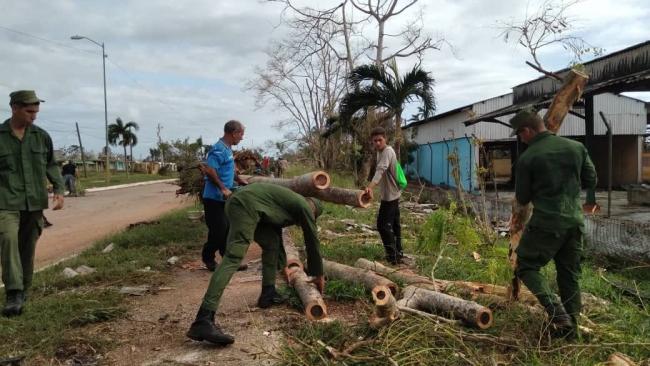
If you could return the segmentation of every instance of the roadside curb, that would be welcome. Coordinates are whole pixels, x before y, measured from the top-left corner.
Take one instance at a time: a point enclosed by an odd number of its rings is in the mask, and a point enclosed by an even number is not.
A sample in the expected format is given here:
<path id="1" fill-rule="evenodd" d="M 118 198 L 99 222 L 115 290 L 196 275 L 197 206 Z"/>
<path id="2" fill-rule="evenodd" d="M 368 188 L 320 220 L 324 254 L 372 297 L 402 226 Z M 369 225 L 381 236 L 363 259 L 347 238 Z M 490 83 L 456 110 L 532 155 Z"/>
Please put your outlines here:
<path id="1" fill-rule="evenodd" d="M 98 192 L 117 189 L 127 188 L 131 187 L 147 185 L 161 183 L 171 183 L 179 180 L 175 178 L 173 179 L 167 179 L 151 181 L 142 182 L 126 184 L 117 185 L 104 187 L 92 188 L 86 189 L 85 192 L 89 193 Z"/>

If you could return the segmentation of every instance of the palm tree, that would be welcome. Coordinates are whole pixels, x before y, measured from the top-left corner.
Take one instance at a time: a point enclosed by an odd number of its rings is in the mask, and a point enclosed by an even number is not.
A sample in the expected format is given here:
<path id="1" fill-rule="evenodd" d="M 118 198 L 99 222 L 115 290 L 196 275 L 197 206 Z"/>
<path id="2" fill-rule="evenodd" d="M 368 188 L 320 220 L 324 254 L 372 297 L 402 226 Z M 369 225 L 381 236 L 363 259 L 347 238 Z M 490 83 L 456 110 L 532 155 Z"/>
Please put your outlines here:
<path id="1" fill-rule="evenodd" d="M 422 114 L 425 118 L 431 116 L 435 109 L 435 100 L 432 88 L 435 80 L 417 65 L 401 79 L 394 59 L 389 62 L 388 67 L 374 64 L 360 66 L 354 69 L 347 78 L 352 91 L 347 94 L 340 103 L 340 118 L 344 121 L 352 121 L 357 112 L 373 107 L 384 109 L 395 118 L 395 146 L 396 156 L 400 156 L 402 113 L 406 103 L 419 99 L 422 104 Z"/>
<path id="2" fill-rule="evenodd" d="M 124 149 L 124 162 L 127 175 L 129 174 L 127 162 L 127 146 L 132 146 L 137 144 L 137 136 L 132 131 L 132 129 L 139 130 L 139 125 L 135 122 L 131 121 L 125 124 L 123 123 L 122 119 L 118 117 L 115 123 L 108 125 L 108 140 L 111 145 L 121 145 Z"/>

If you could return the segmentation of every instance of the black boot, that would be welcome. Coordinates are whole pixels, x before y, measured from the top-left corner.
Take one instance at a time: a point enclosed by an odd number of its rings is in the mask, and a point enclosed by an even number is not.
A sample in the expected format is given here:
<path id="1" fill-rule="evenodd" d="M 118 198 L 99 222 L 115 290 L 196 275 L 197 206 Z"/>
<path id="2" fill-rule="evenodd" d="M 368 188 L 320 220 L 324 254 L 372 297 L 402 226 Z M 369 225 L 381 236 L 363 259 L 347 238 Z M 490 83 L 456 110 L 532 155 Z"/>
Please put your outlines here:
<path id="1" fill-rule="evenodd" d="M 257 303 L 258 307 L 263 308 L 267 308 L 273 305 L 281 304 L 285 302 L 287 298 L 285 298 L 278 293 L 274 285 L 268 285 L 262 287 L 262 291 Z"/>
<path id="2" fill-rule="evenodd" d="M 6 303 L 2 313 L 7 317 L 17 316 L 21 314 L 25 299 L 24 296 L 24 292 L 21 290 L 8 290 L 6 296 Z"/>
<path id="3" fill-rule="evenodd" d="M 215 312 L 201 307 L 198 312 L 195 320 L 186 334 L 191 339 L 197 341 L 205 341 L 219 345 L 228 345 L 234 343 L 234 337 L 224 333 L 218 325 L 214 322 Z"/>
<path id="4" fill-rule="evenodd" d="M 572 319 L 572 317 L 567 314 L 564 308 L 561 304 L 553 304 L 546 309 L 551 323 L 551 336 L 554 338 L 563 338 L 569 340 L 574 339 L 577 335 L 577 325 Z"/>

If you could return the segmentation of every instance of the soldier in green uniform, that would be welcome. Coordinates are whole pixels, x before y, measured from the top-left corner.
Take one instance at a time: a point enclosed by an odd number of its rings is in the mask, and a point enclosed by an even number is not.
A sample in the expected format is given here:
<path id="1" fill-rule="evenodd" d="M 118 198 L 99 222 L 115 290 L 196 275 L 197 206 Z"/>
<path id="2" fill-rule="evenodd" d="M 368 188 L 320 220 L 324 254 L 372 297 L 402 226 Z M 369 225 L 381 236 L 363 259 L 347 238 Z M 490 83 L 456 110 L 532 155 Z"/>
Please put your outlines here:
<path id="1" fill-rule="evenodd" d="M 25 295 L 32 282 L 34 256 L 36 243 L 43 229 L 43 209 L 48 208 L 48 195 L 45 182 L 46 177 L 54 186 L 54 211 L 63 207 L 63 181 L 54 158 L 52 141 L 48 133 L 34 124 L 41 101 L 33 91 L 23 90 L 10 93 L 11 118 L 0 125 L 0 261 L 2 268 L 2 280 L 5 286 L 6 300 L 2 315 L 9 316 L 21 315 L 25 299 Z"/>
<path id="2" fill-rule="evenodd" d="M 214 321 L 214 317 L 224 290 L 241 263 L 252 241 L 257 242 L 262 248 L 262 262 L 263 266 L 262 281 L 262 293 L 258 301 L 259 307 L 266 307 L 281 300 L 275 289 L 275 281 L 278 268 L 283 268 L 286 257 L 282 244 L 281 229 L 293 225 L 301 226 L 303 234 L 307 259 L 306 274 L 314 276 L 313 281 L 322 293 L 324 286 L 323 267 L 317 231 L 316 219 L 322 211 L 321 203 L 317 199 L 304 197 L 282 186 L 263 183 L 254 183 L 239 189 L 233 193 L 226 203 L 225 211 L 230 223 L 225 256 L 213 275 L 196 318 L 187 333 L 188 337 L 194 340 L 226 345 L 234 342 L 234 337 L 224 333 Z"/>
<path id="3" fill-rule="evenodd" d="M 557 136 L 546 130 L 543 121 L 534 110 L 527 109 L 519 112 L 510 121 L 513 131 L 513 135 L 517 134 L 528 147 L 516 162 L 516 200 L 523 205 L 533 202 L 533 212 L 530 220 L 527 224 L 516 252 L 517 256 L 516 274 L 535 295 L 546 310 L 554 327 L 553 336 L 572 338 L 577 336 L 577 322 L 581 307 L 581 297 L 579 284 L 584 228 L 583 214 L 580 202 L 580 193 L 582 185 L 591 190 L 595 189 L 597 179 L 595 169 L 586 149 L 581 143 Z M 557 272 L 557 281 L 561 302 L 558 301 L 539 270 L 551 260 L 554 260 Z"/>

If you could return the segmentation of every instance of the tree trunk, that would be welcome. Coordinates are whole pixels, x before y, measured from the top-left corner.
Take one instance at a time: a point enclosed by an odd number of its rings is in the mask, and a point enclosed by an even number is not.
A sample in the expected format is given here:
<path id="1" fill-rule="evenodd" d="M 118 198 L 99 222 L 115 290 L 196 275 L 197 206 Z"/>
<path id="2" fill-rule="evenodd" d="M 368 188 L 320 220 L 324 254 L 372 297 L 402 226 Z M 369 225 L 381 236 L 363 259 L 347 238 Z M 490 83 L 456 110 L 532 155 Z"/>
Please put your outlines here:
<path id="1" fill-rule="evenodd" d="M 333 187 L 332 187 L 317 191 L 313 196 L 327 202 L 349 205 L 354 207 L 367 208 L 370 204 L 372 200 L 368 194 L 366 194 L 364 190 L 357 190 Z"/>
<path id="2" fill-rule="evenodd" d="M 456 291 L 473 297 L 471 298 L 489 296 L 491 301 L 502 303 L 509 298 L 509 290 L 507 287 L 466 281 L 434 280 L 427 277 L 415 274 L 401 272 L 398 270 L 385 266 L 378 262 L 370 261 L 364 258 L 359 258 L 355 263 L 355 267 L 370 270 L 398 281 L 410 285 L 434 291 L 446 293 Z M 528 291 L 523 291 L 520 295 L 519 300 L 529 305 L 537 305 L 537 300 L 533 294 Z"/>
<path id="3" fill-rule="evenodd" d="M 259 176 L 248 176 L 242 175 L 240 177 L 250 183 L 262 182 L 280 185 L 288 188 L 299 194 L 306 196 L 313 196 L 318 191 L 329 187 L 331 181 L 329 175 L 323 171 L 314 171 L 316 172 L 307 173 L 297 177 L 287 179 L 281 178 L 274 178 Z"/>
<path id="4" fill-rule="evenodd" d="M 383 289 L 379 289 L 375 292 L 372 293 L 375 304 L 374 314 L 369 318 L 369 323 L 371 327 L 377 329 L 393 322 L 399 317 L 399 312 L 397 307 L 397 303 L 389 288 L 382 285 Z"/>
<path id="5" fill-rule="evenodd" d="M 297 269 L 304 270 L 299 254 L 292 241 L 283 233 L 283 244 L 286 255 L 287 262 L 284 270 L 285 275 L 288 281 L 292 272 Z"/>
<path id="6" fill-rule="evenodd" d="M 325 260 L 323 262 L 325 275 L 329 278 L 339 279 L 363 285 L 368 290 L 374 294 L 378 294 L 388 288 L 393 296 L 397 296 L 399 288 L 395 283 L 384 277 L 378 275 L 372 271 L 348 266 L 347 265 Z"/>
<path id="7" fill-rule="evenodd" d="M 446 315 L 461 319 L 468 324 L 475 326 L 481 329 L 488 329 L 493 323 L 493 317 L 490 309 L 474 302 L 461 299 L 441 293 L 420 288 L 413 286 L 409 286 L 405 289 L 403 299 L 398 302 L 399 305 L 418 310 Z"/>
<path id="8" fill-rule="evenodd" d="M 315 197 L 325 201 L 340 204 L 344 204 L 356 207 L 367 208 L 371 202 L 371 198 L 362 190 L 357 190 L 332 187 L 328 188 L 330 181 L 329 175 L 321 171 L 306 174 L 295 178 L 289 179 L 273 178 L 257 176 L 239 176 L 251 183 L 261 182 L 281 185 L 286 187 L 301 195 L 308 197 Z"/>
<path id="9" fill-rule="evenodd" d="M 573 105 L 581 96 L 585 86 L 588 81 L 588 75 L 572 68 L 565 78 L 562 86 L 555 95 L 544 117 L 544 122 L 548 130 L 556 134 L 559 130 L 564 119 Z M 513 269 L 517 267 L 516 252 L 523 230 L 532 210 L 532 205 L 521 205 L 515 198 L 513 201 L 513 206 L 510 224 L 509 260 Z M 510 292 L 513 299 L 517 299 L 520 289 L 520 281 L 515 275 L 512 280 Z"/>
<path id="10" fill-rule="evenodd" d="M 394 148 L 396 156 L 398 162 L 400 162 L 400 156 L 401 158 L 400 152 L 402 139 L 401 128 L 401 111 L 396 111 L 395 122 L 395 137 Z"/>
<path id="11" fill-rule="evenodd" d="M 544 121 L 547 129 L 556 134 L 560 128 L 565 117 L 575 102 L 580 98 L 589 78 L 587 75 L 572 68 L 565 78 L 562 87 L 556 94 L 544 117 Z"/>
<path id="12" fill-rule="evenodd" d="M 123 146 L 124 150 L 124 161 L 125 167 L 127 178 L 129 177 L 129 174 L 127 162 L 127 151 L 126 146 L 127 145 Z"/>
<path id="13" fill-rule="evenodd" d="M 299 255 L 290 236 L 283 233 L 283 243 L 287 258 L 287 263 L 284 272 L 290 286 L 294 288 L 298 294 L 304 307 L 306 317 L 310 320 L 321 320 L 328 316 L 326 305 L 320 293 L 317 289 L 314 284 L 310 283 L 308 277 L 304 271 L 302 262 L 300 260 Z"/>
<path id="14" fill-rule="evenodd" d="M 291 274 L 289 278 L 289 283 L 297 292 L 304 306 L 305 314 L 309 320 L 320 320 L 328 317 L 326 305 L 320 293 L 313 284 L 308 282 L 309 278 L 302 269 L 295 269 Z"/>

